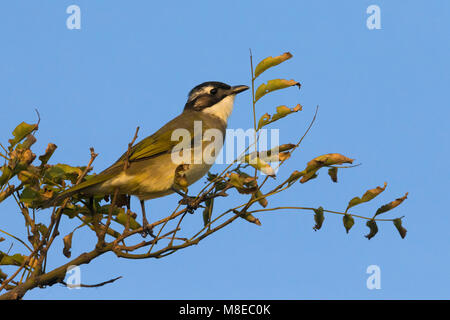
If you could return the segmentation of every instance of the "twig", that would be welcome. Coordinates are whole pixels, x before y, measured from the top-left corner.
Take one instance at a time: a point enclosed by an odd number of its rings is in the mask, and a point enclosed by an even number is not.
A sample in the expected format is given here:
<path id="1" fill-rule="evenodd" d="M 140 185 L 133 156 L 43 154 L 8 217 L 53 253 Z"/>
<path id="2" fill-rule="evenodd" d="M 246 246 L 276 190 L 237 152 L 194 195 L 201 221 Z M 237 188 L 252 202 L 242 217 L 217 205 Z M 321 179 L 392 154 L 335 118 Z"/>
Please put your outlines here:
<path id="1" fill-rule="evenodd" d="M 139 126 L 136 129 L 135 134 L 131 142 L 128 144 L 128 148 L 126 154 L 124 164 L 124 170 L 126 170 L 128 169 L 130 165 L 129 162 L 129 158 L 131 151 L 132 147 L 138 136 Z"/>
<path id="2" fill-rule="evenodd" d="M 96 284 L 91 285 L 81 284 L 71 285 L 73 284 L 67 284 L 66 282 L 62 281 L 60 281 L 60 283 L 70 288 L 82 287 L 87 288 L 91 288 L 100 287 L 107 284 L 112 283 L 121 278 L 123 277 L 121 276 L 120 276 L 113 279 Z"/>

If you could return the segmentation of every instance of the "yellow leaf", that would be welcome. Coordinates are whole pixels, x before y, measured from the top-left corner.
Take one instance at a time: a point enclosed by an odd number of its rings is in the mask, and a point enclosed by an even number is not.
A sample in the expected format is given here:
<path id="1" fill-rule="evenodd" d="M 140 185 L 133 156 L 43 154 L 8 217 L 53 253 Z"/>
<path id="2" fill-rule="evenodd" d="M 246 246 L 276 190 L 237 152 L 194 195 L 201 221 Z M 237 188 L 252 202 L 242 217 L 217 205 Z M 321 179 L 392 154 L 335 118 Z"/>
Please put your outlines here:
<path id="1" fill-rule="evenodd" d="M 258 199 L 259 204 L 263 207 L 267 207 L 268 203 L 267 199 L 262 196 L 264 196 L 260 190 L 257 190 L 254 195 L 255 198 Z"/>
<path id="2" fill-rule="evenodd" d="M 291 58 L 292 54 L 288 52 L 285 52 L 284 54 L 274 57 L 271 56 L 264 59 L 259 63 L 258 64 L 255 69 L 255 79 L 262 73 L 268 69 L 277 65 Z"/>
<path id="3" fill-rule="evenodd" d="M 276 112 L 278 112 L 271 117 L 268 113 L 267 113 L 263 115 L 260 119 L 258 123 L 257 131 L 263 127 L 284 117 L 292 113 L 297 112 L 302 110 L 302 107 L 299 103 L 296 107 L 292 108 L 288 108 L 288 107 L 284 105 L 276 107 Z"/>
<path id="4" fill-rule="evenodd" d="M 374 216 L 374 217 L 378 215 L 393 209 L 399 205 L 405 200 L 407 199 L 408 193 L 408 191 L 404 196 L 393 201 L 380 207 L 376 212 Z"/>
<path id="5" fill-rule="evenodd" d="M 273 168 L 266 162 L 259 157 L 257 156 L 255 156 L 247 155 L 243 157 L 243 162 L 247 163 L 251 166 L 255 168 L 265 174 L 269 176 L 275 176 L 275 172 Z"/>
<path id="6" fill-rule="evenodd" d="M 300 83 L 294 80 L 279 79 L 275 79 L 273 80 L 269 80 L 266 85 L 264 83 L 260 85 L 257 89 L 255 93 L 255 102 L 257 101 L 263 96 L 273 91 L 282 89 L 296 85 L 300 88 L 301 87 Z"/>
<path id="7" fill-rule="evenodd" d="M 242 218 L 246 220 L 259 226 L 261 226 L 261 224 L 258 218 L 254 217 L 251 213 L 244 213 L 242 214 L 238 212 L 240 211 L 234 210 L 233 211 L 234 213 L 239 215 Z"/>
<path id="8" fill-rule="evenodd" d="M 73 232 L 69 233 L 71 234 L 66 235 L 63 239 L 64 244 L 63 253 L 67 258 L 70 258 L 71 254 L 70 248 L 71 250 L 72 242 Z"/>
<path id="9" fill-rule="evenodd" d="M 307 163 L 307 167 L 305 169 L 305 174 L 299 182 L 304 183 L 308 181 L 316 176 L 316 172 L 321 168 L 325 166 L 329 166 L 339 164 L 348 163 L 352 163 L 354 160 L 337 153 L 330 153 L 332 154 L 327 154 L 319 156 Z"/>
<path id="10" fill-rule="evenodd" d="M 367 202 L 371 200 L 377 196 L 381 193 L 386 189 L 387 183 L 385 182 L 383 187 L 379 186 L 373 189 L 367 190 L 361 198 L 357 197 L 351 199 L 347 207 L 346 211 L 347 213 L 348 209 L 352 207 L 361 203 Z"/>

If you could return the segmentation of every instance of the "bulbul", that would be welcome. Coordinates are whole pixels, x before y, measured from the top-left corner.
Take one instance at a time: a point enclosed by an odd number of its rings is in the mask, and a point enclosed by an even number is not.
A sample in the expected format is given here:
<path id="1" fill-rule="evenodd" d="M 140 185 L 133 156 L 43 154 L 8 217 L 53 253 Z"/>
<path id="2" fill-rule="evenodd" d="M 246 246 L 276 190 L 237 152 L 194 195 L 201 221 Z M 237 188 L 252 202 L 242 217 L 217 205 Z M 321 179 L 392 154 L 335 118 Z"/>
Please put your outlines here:
<path id="1" fill-rule="evenodd" d="M 174 161 L 174 156 L 180 152 L 180 142 L 174 138 L 175 129 L 182 133 L 189 133 L 193 140 L 181 146 L 191 155 L 187 158 L 191 160 L 200 147 L 200 154 L 212 142 L 200 140 L 200 144 L 194 145 L 194 139 L 197 134 L 195 127 L 201 125 L 201 132 L 204 133 L 211 129 L 220 131 L 224 140 L 229 116 L 232 112 L 236 95 L 250 88 L 244 85 L 231 86 L 221 82 L 209 81 L 196 86 L 189 92 L 188 99 L 182 113 L 167 123 L 152 135 L 142 140 L 132 147 L 128 155 L 128 168 L 124 170 L 124 165 L 127 158 L 126 152 L 112 165 L 97 175 L 84 182 L 65 191 L 51 201 L 54 203 L 78 193 L 89 195 L 111 195 L 118 189 L 119 194 L 138 196 L 141 202 L 144 228 L 147 224 L 144 201 L 150 199 L 161 197 L 176 192 L 180 193 L 176 183 L 175 174 L 180 165 L 180 161 Z M 183 173 L 187 185 L 191 185 L 205 175 L 213 164 L 206 160 L 196 161 L 190 161 Z M 214 152 L 217 156 L 224 141 Z"/>

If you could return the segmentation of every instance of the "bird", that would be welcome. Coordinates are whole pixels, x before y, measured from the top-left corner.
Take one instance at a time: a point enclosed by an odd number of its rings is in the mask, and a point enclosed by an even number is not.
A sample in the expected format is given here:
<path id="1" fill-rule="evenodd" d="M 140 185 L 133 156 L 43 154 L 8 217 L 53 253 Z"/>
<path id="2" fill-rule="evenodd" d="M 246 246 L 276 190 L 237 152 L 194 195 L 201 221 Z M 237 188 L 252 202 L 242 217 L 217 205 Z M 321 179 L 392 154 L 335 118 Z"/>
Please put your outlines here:
<path id="1" fill-rule="evenodd" d="M 215 130 L 222 134 L 222 143 L 217 145 L 211 154 L 217 156 L 223 144 L 229 117 L 233 110 L 236 95 L 249 89 L 246 85 L 231 86 L 225 83 L 217 81 L 207 81 L 196 86 L 189 92 L 187 101 L 181 114 L 169 121 L 153 134 L 143 139 L 126 152 L 114 163 L 103 171 L 87 180 L 72 187 L 58 195 L 50 201 L 52 205 L 76 194 L 91 195 L 111 195 L 117 192 L 128 197 L 135 196 L 140 200 L 144 230 L 149 226 L 145 211 L 145 201 L 165 196 L 176 192 L 183 196 L 187 196 L 177 184 L 176 176 L 178 171 L 182 170 L 185 183 L 189 186 L 203 177 L 209 170 L 214 162 L 201 159 L 190 163 L 185 167 L 179 167 L 186 164 L 174 160 L 174 155 L 179 155 L 183 148 L 191 161 L 197 151 L 203 152 L 208 146 L 212 146 L 213 141 L 199 140 L 196 126 L 201 125 L 201 134 L 208 130 Z M 192 139 L 183 143 L 173 138 L 174 133 L 189 133 Z M 197 144 L 193 144 L 197 138 Z M 150 229 L 148 234 L 152 234 Z"/>

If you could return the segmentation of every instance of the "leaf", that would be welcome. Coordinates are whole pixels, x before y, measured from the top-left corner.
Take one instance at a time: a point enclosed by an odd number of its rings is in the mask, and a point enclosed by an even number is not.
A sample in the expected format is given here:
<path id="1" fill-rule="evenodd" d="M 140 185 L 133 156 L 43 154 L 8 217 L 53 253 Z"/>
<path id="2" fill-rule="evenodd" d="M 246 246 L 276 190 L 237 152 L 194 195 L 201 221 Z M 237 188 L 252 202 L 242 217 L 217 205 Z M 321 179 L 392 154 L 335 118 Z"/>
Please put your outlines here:
<path id="1" fill-rule="evenodd" d="M 337 174 L 338 168 L 336 167 L 331 167 L 333 168 L 329 168 L 328 173 L 332 181 L 336 183 L 337 181 Z"/>
<path id="2" fill-rule="evenodd" d="M 44 154 L 38 157 L 41 162 L 41 166 L 44 166 L 48 161 L 53 154 L 57 147 L 55 144 L 51 143 L 49 143 L 46 149 Z"/>
<path id="3" fill-rule="evenodd" d="M 384 213 L 393 209 L 399 205 L 406 199 L 407 199 L 408 193 L 408 191 L 404 196 L 393 201 L 378 208 L 374 216 L 375 217 L 380 214 Z"/>
<path id="4" fill-rule="evenodd" d="M 290 157 L 290 153 L 286 151 L 288 151 L 296 147 L 296 145 L 292 144 L 284 144 L 275 147 L 269 150 L 257 152 L 253 152 L 249 154 L 244 156 L 244 160 L 246 156 L 247 158 L 248 159 L 255 160 L 256 154 L 262 161 L 267 162 L 278 162 L 283 161 L 289 158 Z"/>
<path id="5" fill-rule="evenodd" d="M 28 207 L 33 207 L 42 202 L 44 200 L 43 199 L 39 191 L 37 191 L 27 186 L 25 186 L 21 194 L 20 195 L 20 201 L 26 205 Z"/>
<path id="6" fill-rule="evenodd" d="M 210 198 L 205 201 L 206 206 L 204 210 L 203 211 L 203 218 L 204 226 L 208 225 L 210 222 L 213 209 L 214 202 L 214 198 Z"/>
<path id="7" fill-rule="evenodd" d="M 288 52 L 285 52 L 284 54 L 274 57 L 271 56 L 264 59 L 260 62 L 258 64 L 255 69 L 255 74 L 254 79 L 255 79 L 261 74 L 268 69 L 277 65 L 291 58 L 292 54 Z"/>
<path id="8" fill-rule="evenodd" d="M 7 198 L 14 192 L 15 188 L 15 186 L 13 185 L 9 185 L 4 191 L 0 192 L 0 202 L 4 201 Z"/>
<path id="9" fill-rule="evenodd" d="M 319 230 L 322 226 L 324 219 L 324 211 L 323 207 L 318 207 L 320 208 L 314 209 L 315 214 L 314 217 L 314 219 L 316 224 L 315 225 L 313 228 L 315 231 Z"/>
<path id="10" fill-rule="evenodd" d="M 294 80 L 278 79 L 268 80 L 267 84 L 264 83 L 260 85 L 257 89 L 255 93 L 255 102 L 265 95 L 273 91 L 274 91 L 282 89 L 296 85 L 299 89 L 301 87 L 300 83 Z"/>
<path id="11" fill-rule="evenodd" d="M 14 175 L 14 173 L 8 165 L 4 165 L 1 170 L 2 170 L 2 174 L 0 177 L 0 187 L 3 187 Z"/>
<path id="12" fill-rule="evenodd" d="M 304 171 L 305 173 L 300 181 L 302 184 L 316 177 L 316 172 L 321 168 L 325 166 L 329 166 L 339 164 L 348 163 L 352 163 L 354 160 L 337 153 L 332 153 L 328 154 L 322 155 L 308 162 L 306 167 Z"/>
<path id="13" fill-rule="evenodd" d="M 27 136 L 39 127 L 38 126 L 37 124 L 28 124 L 24 122 L 23 122 L 17 126 L 12 133 L 14 137 L 14 138 L 9 140 L 10 145 L 9 148 L 10 152 L 14 147 L 15 145 L 21 141 Z"/>
<path id="14" fill-rule="evenodd" d="M 0 265 L 10 265 L 21 266 L 24 261 L 25 258 L 26 257 L 20 254 L 15 254 L 11 256 L 7 255 L 7 254 L 0 251 Z"/>
<path id="15" fill-rule="evenodd" d="M 25 141 L 17 146 L 17 149 L 20 149 L 25 150 L 30 148 L 37 140 L 32 134 L 28 134 L 26 137 Z"/>
<path id="16" fill-rule="evenodd" d="M 298 103 L 297 106 L 293 108 L 288 108 L 287 106 L 283 105 L 277 107 L 276 109 L 276 113 L 272 116 L 271 116 L 267 113 L 263 115 L 260 119 L 258 123 L 257 131 L 261 129 L 261 128 L 286 116 L 292 113 L 294 113 L 302 110 L 302 106 Z"/>
<path id="17" fill-rule="evenodd" d="M 230 177 L 229 178 L 228 182 L 229 184 L 237 189 L 239 193 L 246 194 L 250 194 L 255 192 L 257 188 L 255 178 L 241 172 L 240 174 L 233 172 L 232 172 L 226 176 Z"/>
<path id="18" fill-rule="evenodd" d="M 25 184 L 28 185 L 35 187 L 39 187 L 39 177 L 36 173 L 24 170 L 23 170 L 19 172 L 17 176 L 20 181 Z"/>
<path id="19" fill-rule="evenodd" d="M 270 123 L 270 120 L 271 116 L 267 113 L 265 113 L 262 117 L 261 115 L 260 121 L 259 119 L 258 124 L 257 131 L 263 127 L 264 126 Z"/>
<path id="20" fill-rule="evenodd" d="M 257 200 L 258 198 L 258 202 L 261 206 L 265 208 L 268 204 L 268 200 L 264 197 L 263 193 L 258 189 L 255 193 L 254 196 Z"/>
<path id="21" fill-rule="evenodd" d="M 304 173 L 303 171 L 301 172 L 297 170 L 295 170 L 290 176 L 287 180 L 286 182 L 290 184 L 296 181 L 301 177 L 305 174 Z"/>
<path id="22" fill-rule="evenodd" d="M 269 176 L 275 176 L 275 172 L 273 168 L 266 162 L 259 157 L 253 154 L 251 155 L 246 155 L 242 157 L 241 161 L 248 164 L 253 167 L 265 174 Z"/>
<path id="23" fill-rule="evenodd" d="M 71 250 L 72 242 L 73 232 L 71 232 L 63 238 L 64 247 L 63 250 L 63 254 L 68 258 L 70 258 L 71 254 L 70 248 Z"/>
<path id="24" fill-rule="evenodd" d="M 399 218 L 393 220 L 394 225 L 398 231 L 402 238 L 402 239 L 405 238 L 407 231 L 402 225 L 402 220 Z"/>
<path id="25" fill-rule="evenodd" d="M 80 167 L 74 167 L 64 164 L 57 164 L 52 166 L 45 171 L 44 177 L 52 182 L 56 184 L 63 184 L 63 180 L 69 180 L 73 183 L 77 182 L 79 176 L 83 173 Z"/>
<path id="26" fill-rule="evenodd" d="M 367 202 L 373 199 L 385 190 L 387 186 L 387 185 L 386 181 L 383 188 L 379 186 L 373 189 L 367 190 L 361 198 L 357 197 L 354 198 L 350 200 L 348 205 L 346 211 L 347 212 L 349 208 L 350 208 L 361 203 Z"/>
<path id="27" fill-rule="evenodd" d="M 132 215 L 128 216 L 124 209 L 120 209 L 115 219 L 115 221 L 119 223 L 124 226 L 128 225 L 127 224 L 128 218 L 129 220 L 129 227 L 132 231 L 133 230 L 140 228 L 141 226 L 135 219 Z"/>
<path id="28" fill-rule="evenodd" d="M 369 234 L 365 235 L 365 237 L 369 239 L 369 240 L 374 237 L 377 233 L 378 232 L 378 228 L 376 222 L 373 220 L 369 220 L 368 222 L 367 220 L 366 226 L 369 227 L 370 231 Z"/>
<path id="29" fill-rule="evenodd" d="M 242 218 L 246 220 L 259 226 L 261 226 L 261 224 L 258 218 L 254 217 L 251 213 L 245 213 L 241 214 L 239 211 L 235 210 L 233 210 L 234 213 L 238 215 Z"/>
<path id="30" fill-rule="evenodd" d="M 346 213 L 343 217 L 343 223 L 347 233 L 348 233 L 350 229 L 351 229 L 354 224 L 354 219 L 351 215 L 347 214 Z"/>
<path id="31" fill-rule="evenodd" d="M 64 173 L 64 178 L 65 180 L 69 180 L 73 183 L 77 183 L 76 182 L 81 175 L 82 175 L 83 171 L 80 167 L 73 167 L 69 165 L 65 164 L 56 164 L 56 165 L 52 167 L 60 168 Z"/>

